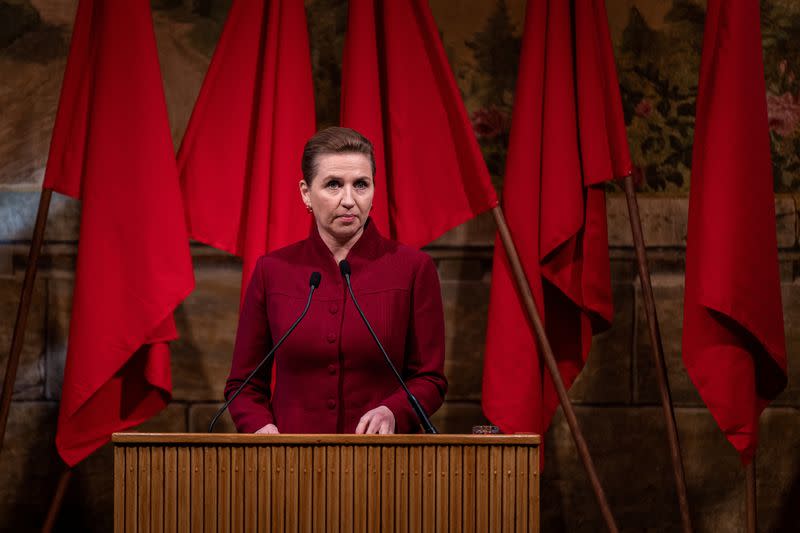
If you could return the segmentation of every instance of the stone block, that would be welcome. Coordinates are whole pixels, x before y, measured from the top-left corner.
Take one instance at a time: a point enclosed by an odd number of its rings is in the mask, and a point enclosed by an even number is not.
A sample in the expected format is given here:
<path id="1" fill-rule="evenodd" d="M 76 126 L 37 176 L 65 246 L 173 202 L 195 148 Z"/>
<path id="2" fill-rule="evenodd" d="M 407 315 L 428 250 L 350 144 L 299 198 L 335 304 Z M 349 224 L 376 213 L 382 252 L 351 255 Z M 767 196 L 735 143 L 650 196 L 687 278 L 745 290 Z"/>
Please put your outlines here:
<path id="1" fill-rule="evenodd" d="M 466 282 L 445 281 L 441 283 L 445 318 L 446 352 L 445 371 L 449 384 L 447 396 L 448 400 L 478 400 L 480 395 L 487 320 L 488 313 L 489 283 L 481 282 Z"/>
<path id="2" fill-rule="evenodd" d="M 632 399 L 631 384 L 631 367 L 634 323 L 634 296 L 632 284 L 613 284 L 613 293 L 615 313 L 612 325 L 610 329 L 595 336 L 587 362 L 570 389 L 569 394 L 574 403 L 630 403 Z"/>
<path id="3" fill-rule="evenodd" d="M 50 278 L 48 284 L 47 329 L 46 372 L 46 379 L 45 394 L 48 399 L 59 400 L 61 395 L 68 342 L 74 281 L 67 278 Z"/>
<path id="4" fill-rule="evenodd" d="M 782 302 L 784 318 L 784 329 L 786 338 L 788 382 L 785 390 L 776 399 L 773 405 L 788 405 L 800 408 L 800 278 L 792 283 L 782 283 Z"/>
<path id="5" fill-rule="evenodd" d="M 682 275 L 670 274 L 656 274 L 651 277 L 663 347 L 668 379 L 674 405 L 691 406 L 700 406 L 704 405 L 686 371 L 681 358 L 681 345 L 682 335 L 684 279 Z M 647 404 L 660 403 L 660 399 L 645 309 L 639 281 L 635 282 L 637 316 L 636 321 L 636 343 L 634 397 L 635 402 Z"/>
<path id="6" fill-rule="evenodd" d="M 0 191 L 0 241 L 15 241 L 30 242 L 35 224 L 40 197 L 40 192 L 12 191 Z M 78 239 L 80 216 L 80 204 L 77 200 L 58 194 L 52 194 L 45 232 L 45 241 L 74 241 Z"/>
<path id="7" fill-rule="evenodd" d="M 800 445 L 800 410 L 786 408 L 769 408 L 761 416 L 759 436 L 760 442 L 757 454 L 757 466 L 756 470 L 759 526 L 761 531 L 800 531 L 800 455 L 797 450 Z"/>
<path id="8" fill-rule="evenodd" d="M 646 531 L 669 532 L 681 530 L 677 497 L 661 411 L 656 407 L 618 408 L 577 407 L 576 413 L 609 503 L 619 526 L 625 531 Z M 686 465 L 686 477 L 696 532 L 737 531 L 742 520 L 744 490 L 742 470 L 738 461 L 738 455 L 722 436 L 710 415 L 704 410 L 691 409 L 678 411 L 678 424 Z M 559 409 L 545 440 L 545 456 L 542 480 L 542 531 L 603 531 L 605 527 L 585 471 L 576 450 L 563 414 Z"/>
<path id="9" fill-rule="evenodd" d="M 138 426 L 126 431 L 131 431 L 147 433 L 184 433 L 188 431 L 188 405 L 180 402 L 171 402 L 166 408 L 156 415 Z"/>
<path id="10" fill-rule="evenodd" d="M 685 247 L 688 222 L 688 197 L 684 196 L 650 195 L 637 195 L 644 241 L 647 247 Z M 622 194 L 612 194 L 607 196 L 607 213 L 609 244 L 614 247 L 621 246 L 632 247 L 633 243 L 626 197 Z"/>
<path id="11" fill-rule="evenodd" d="M 795 246 L 798 240 L 798 210 L 795 199 L 789 194 L 776 195 L 775 203 L 777 234 L 777 242 L 779 248 L 791 248 Z"/>
<path id="12" fill-rule="evenodd" d="M 45 322 L 47 297 L 46 284 L 42 278 L 38 277 L 34 285 L 21 354 L 14 384 L 14 399 L 39 399 L 43 397 L 45 385 L 45 366 L 44 362 L 46 326 Z M 22 282 L 14 279 L 0 279 L 0 316 L 6 317 L 0 324 L 0 367 L 5 375 L 22 289 Z"/>
<path id="13" fill-rule="evenodd" d="M 41 528 L 45 514 L 63 464 L 57 455 L 55 447 L 55 434 L 57 422 L 58 404 L 54 402 L 39 402 L 15 401 L 11 405 L 3 449 L 0 455 L 0 522 L 2 531 L 36 531 Z"/>
<path id="14" fill-rule="evenodd" d="M 231 359 L 238 321 L 239 293 L 241 274 L 237 269 L 210 268 L 196 271 L 196 288 L 178 308 L 174 316 L 181 337 L 171 344 L 173 380 L 173 396 L 174 400 L 199 401 L 215 401 L 222 398 L 225 382 L 230 369 Z"/>
<path id="15" fill-rule="evenodd" d="M 216 413 L 223 403 L 217 403 L 211 404 L 201 403 L 190 405 L 188 409 L 188 431 L 192 433 L 204 433 L 208 431 L 209 424 Z M 220 418 L 216 424 L 214 430 L 215 433 L 236 433 L 237 431 L 230 415 L 229 411 L 226 411 Z"/>
<path id="16" fill-rule="evenodd" d="M 474 402 L 446 401 L 440 408 L 431 418 L 432 423 L 440 433 L 447 434 L 471 434 L 473 425 L 484 425 L 489 423 L 483 414 L 480 403 Z"/>
<path id="17" fill-rule="evenodd" d="M 492 266 L 492 252 L 488 250 L 481 254 L 459 254 L 455 256 L 450 256 L 442 257 L 438 262 L 438 272 L 441 281 L 480 281 L 489 278 Z"/>

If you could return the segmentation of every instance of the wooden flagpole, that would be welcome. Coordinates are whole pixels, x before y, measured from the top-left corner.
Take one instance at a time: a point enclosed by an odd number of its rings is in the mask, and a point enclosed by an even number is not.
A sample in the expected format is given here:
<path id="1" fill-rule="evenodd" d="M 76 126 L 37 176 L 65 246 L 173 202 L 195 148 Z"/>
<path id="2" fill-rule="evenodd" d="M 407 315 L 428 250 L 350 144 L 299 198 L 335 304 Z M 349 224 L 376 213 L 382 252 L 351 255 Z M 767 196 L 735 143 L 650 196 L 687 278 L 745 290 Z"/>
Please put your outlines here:
<path id="1" fill-rule="evenodd" d="M 682 457 L 666 368 L 663 346 L 647 260 L 640 215 L 632 176 L 628 174 L 623 180 L 631 228 L 637 259 L 641 287 L 647 319 L 654 366 L 656 373 L 663 413 L 666 427 L 674 478 L 679 502 L 683 533 L 692 533 L 692 529 Z"/>
<path id="2" fill-rule="evenodd" d="M 53 189 L 43 189 L 41 194 L 22 290 L 7 364 L 0 404 L 0 452 L 3 448 L 4 440 L 18 366 L 24 342 L 24 338 L 38 264 Z"/>
<path id="3" fill-rule="evenodd" d="M 572 405 L 557 366 L 556 360 L 537 310 L 530 286 L 525 274 L 501 207 L 498 205 L 491 210 L 510 264 L 515 282 L 530 321 L 542 350 L 545 362 L 551 376 L 572 435 L 588 476 L 608 529 L 612 533 L 617 533 L 618 529 L 578 422 Z"/>

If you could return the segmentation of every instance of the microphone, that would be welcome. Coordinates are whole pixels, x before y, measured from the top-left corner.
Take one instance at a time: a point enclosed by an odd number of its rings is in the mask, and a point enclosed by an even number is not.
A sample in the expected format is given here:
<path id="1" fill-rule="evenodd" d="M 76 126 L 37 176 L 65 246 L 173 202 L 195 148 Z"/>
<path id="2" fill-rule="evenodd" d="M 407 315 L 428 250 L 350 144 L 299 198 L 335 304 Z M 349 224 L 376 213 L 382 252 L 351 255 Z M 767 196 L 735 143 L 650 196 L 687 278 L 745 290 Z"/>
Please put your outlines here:
<path id="1" fill-rule="evenodd" d="M 292 332 L 306 315 L 310 305 L 314 291 L 319 287 L 321 280 L 321 274 L 315 271 L 311 275 L 309 283 L 310 290 L 306 304 L 301 314 L 256 367 L 246 378 L 238 388 L 217 412 L 211 421 L 209 427 L 208 432 L 213 433 L 214 425 L 235 398 L 240 394 L 243 389 L 259 371 L 273 356 L 275 352 Z"/>
<path id="2" fill-rule="evenodd" d="M 350 280 L 351 270 L 348 260 L 342 260 L 339 264 L 341 272 L 345 280 L 352 300 L 357 310 L 384 357 L 386 362 L 393 372 L 406 394 L 410 403 L 423 427 L 426 433 L 437 434 L 438 432 L 432 424 L 429 418 L 423 410 L 417 399 L 407 387 L 403 379 L 391 360 L 360 307 L 355 297 Z"/>

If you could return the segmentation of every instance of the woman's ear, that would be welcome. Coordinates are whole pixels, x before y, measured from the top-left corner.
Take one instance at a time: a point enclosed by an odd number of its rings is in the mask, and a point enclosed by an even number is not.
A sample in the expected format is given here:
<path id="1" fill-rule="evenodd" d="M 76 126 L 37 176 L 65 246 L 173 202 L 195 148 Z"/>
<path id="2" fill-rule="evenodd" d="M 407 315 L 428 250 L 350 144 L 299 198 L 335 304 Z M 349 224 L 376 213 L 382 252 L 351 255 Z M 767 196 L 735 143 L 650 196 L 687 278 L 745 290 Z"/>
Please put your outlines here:
<path id="1" fill-rule="evenodd" d="M 299 187 L 301 195 L 301 198 L 306 207 L 310 207 L 310 202 L 309 185 L 302 178 L 299 182 Z"/>

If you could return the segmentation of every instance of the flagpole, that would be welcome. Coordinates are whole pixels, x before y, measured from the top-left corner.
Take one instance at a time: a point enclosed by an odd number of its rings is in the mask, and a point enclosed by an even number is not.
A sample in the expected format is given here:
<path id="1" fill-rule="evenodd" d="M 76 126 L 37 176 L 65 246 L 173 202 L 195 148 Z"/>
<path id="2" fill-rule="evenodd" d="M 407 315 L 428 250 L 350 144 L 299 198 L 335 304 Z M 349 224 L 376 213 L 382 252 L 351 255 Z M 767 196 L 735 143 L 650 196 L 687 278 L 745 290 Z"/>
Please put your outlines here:
<path id="1" fill-rule="evenodd" d="M 2 451 L 17 371 L 22 350 L 37 269 L 52 193 L 52 189 L 47 188 L 42 190 L 24 279 L 9 355 L 7 362 L 0 407 L 0 451 Z"/>
<path id="2" fill-rule="evenodd" d="M 502 209 L 499 205 L 493 208 L 492 212 L 512 270 L 516 285 L 542 350 L 545 362 L 551 376 L 576 446 L 585 468 L 608 529 L 612 533 L 617 533 L 618 529 L 598 476 L 595 467 L 576 417 L 574 410 L 559 372 L 553 352 L 538 313 L 529 284 L 526 277 Z"/>
<path id="3" fill-rule="evenodd" d="M 663 347 L 647 259 L 640 214 L 632 176 L 628 173 L 623 180 L 631 228 L 637 260 L 641 287 L 648 324 L 652 356 L 657 379 L 664 418 L 666 426 L 674 477 L 679 503 L 683 532 L 692 533 L 692 529 L 682 456 L 667 374 Z"/>
<path id="4" fill-rule="evenodd" d="M 73 473 L 73 469 L 65 465 L 59 479 L 55 494 L 50 504 L 42 530 L 42 533 L 49 533 L 52 531 L 61 508 L 66 491 Z"/>
<path id="5" fill-rule="evenodd" d="M 756 475 L 756 458 L 754 454 L 753 460 L 746 466 L 746 507 L 747 533 L 756 533 L 757 529 Z"/>

